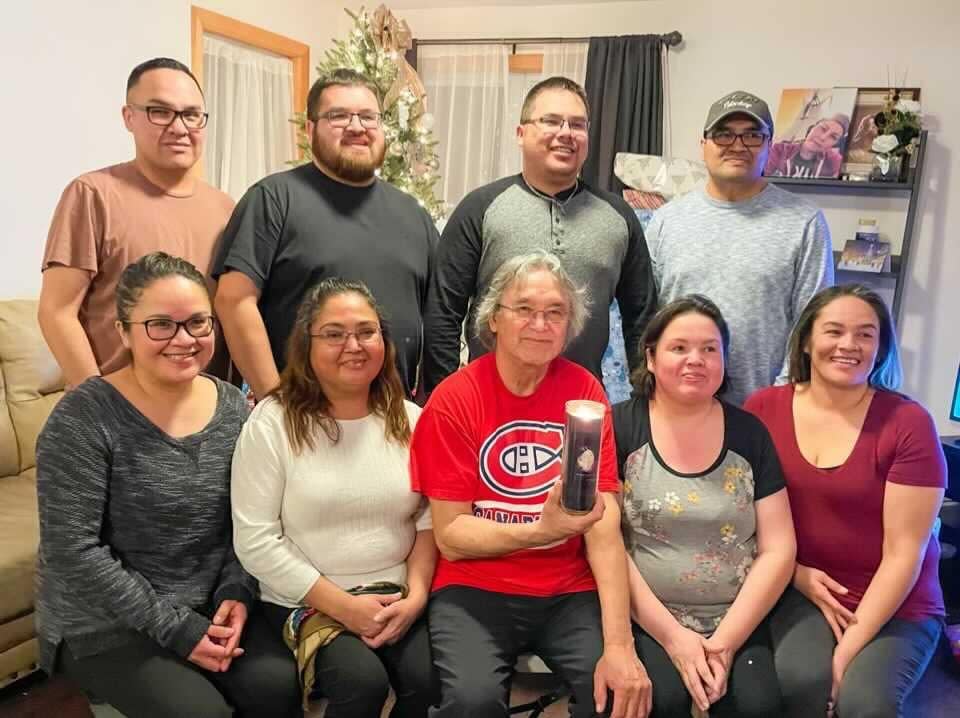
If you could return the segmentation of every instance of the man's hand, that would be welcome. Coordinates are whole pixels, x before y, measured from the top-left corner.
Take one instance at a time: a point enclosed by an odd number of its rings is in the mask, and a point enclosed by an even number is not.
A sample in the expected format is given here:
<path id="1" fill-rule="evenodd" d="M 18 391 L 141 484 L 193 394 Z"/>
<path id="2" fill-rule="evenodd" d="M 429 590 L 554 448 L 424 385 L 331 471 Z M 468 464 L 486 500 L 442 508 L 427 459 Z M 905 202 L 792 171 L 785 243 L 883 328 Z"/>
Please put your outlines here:
<path id="1" fill-rule="evenodd" d="M 246 605 L 239 601 L 229 599 L 222 601 L 212 620 L 211 628 L 216 627 L 228 627 L 234 632 L 226 639 L 218 638 L 211 634 L 208 628 L 208 634 L 213 642 L 224 646 L 224 656 L 221 660 L 219 669 L 222 673 L 228 670 L 233 658 L 243 654 L 243 650 L 239 648 L 239 644 L 248 614 Z"/>
<path id="2" fill-rule="evenodd" d="M 371 637 L 361 636 L 361 640 L 372 649 L 376 649 L 386 644 L 393 645 L 403 637 L 423 611 L 426 605 L 426 597 L 412 597 L 408 596 L 385 606 L 374 618 L 383 625 L 379 633 Z"/>
<path id="3" fill-rule="evenodd" d="M 597 495 L 595 505 L 589 513 L 581 515 L 571 514 L 565 511 L 561 505 L 562 483 L 558 479 L 551 488 L 545 500 L 537 528 L 544 545 L 563 541 L 573 536 L 584 534 L 603 517 L 605 509 L 605 502 L 601 493 Z"/>
<path id="4" fill-rule="evenodd" d="M 833 632 L 837 643 L 841 641 L 844 631 L 852 624 L 856 622 L 855 614 L 842 605 L 833 594 L 846 594 L 849 590 L 834 580 L 826 572 L 797 564 L 794 575 L 793 585 L 820 609 Z"/>
<path id="5" fill-rule="evenodd" d="M 652 685 L 644 667 L 636 655 L 634 645 L 606 645 L 603 654 L 597 664 L 594 675 L 594 696 L 596 713 L 602 713 L 606 708 L 608 690 L 614 692 L 614 700 L 611 718 L 645 718 L 649 715 L 652 704 Z"/>

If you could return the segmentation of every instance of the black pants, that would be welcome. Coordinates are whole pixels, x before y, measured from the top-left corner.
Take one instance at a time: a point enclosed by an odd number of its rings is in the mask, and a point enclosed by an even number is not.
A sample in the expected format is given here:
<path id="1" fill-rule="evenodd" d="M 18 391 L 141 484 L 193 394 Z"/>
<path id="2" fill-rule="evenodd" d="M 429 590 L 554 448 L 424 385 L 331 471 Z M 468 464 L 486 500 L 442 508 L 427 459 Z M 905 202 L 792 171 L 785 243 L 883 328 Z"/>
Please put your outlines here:
<path id="1" fill-rule="evenodd" d="M 762 622 L 735 655 L 731 667 L 725 696 L 709 708 L 710 718 L 778 718 L 782 715 L 780 694 L 774 665 L 772 648 L 766 622 Z M 667 653 L 656 640 L 634 625 L 634 634 L 638 656 L 644 664 L 653 685 L 653 705 L 652 718 L 690 718 L 692 700 L 677 669 Z"/>
<path id="2" fill-rule="evenodd" d="M 850 663 L 842 680 L 837 701 L 836 713 L 839 718 L 896 718 L 903 715 L 904 702 L 922 676 L 936 649 L 942 629 L 942 621 L 937 617 L 922 621 L 890 620 Z M 832 659 L 836 640 L 822 612 L 800 592 L 790 586 L 772 611 L 769 618 L 776 664 L 784 700 L 784 715 L 793 718 L 824 714 L 832 682 Z"/>
<path id="3" fill-rule="evenodd" d="M 315 660 L 315 690 L 329 701 L 324 718 L 378 718 L 392 686 L 396 697 L 396 702 L 390 714 L 391 718 L 426 718 L 429 705 L 435 702 L 435 688 L 431 669 L 430 646 L 425 617 L 421 616 L 410 628 L 404 637 L 395 644 L 382 646 L 374 651 L 353 634 L 343 632 L 329 644 L 318 651 Z M 265 613 L 279 636 L 290 609 L 263 602 Z"/>
<path id="4" fill-rule="evenodd" d="M 501 718 L 508 715 L 510 687 L 514 664 L 521 653 L 530 652 L 539 656 L 551 670 L 570 685 L 574 701 L 571 710 L 575 718 L 594 717 L 593 674 L 603 648 L 599 600 L 595 591 L 575 593 L 546 598 L 510 595 L 453 585 L 434 593 L 429 605 L 430 636 L 435 666 L 440 684 L 440 705 L 430 711 L 431 718 Z"/>
<path id="5" fill-rule="evenodd" d="M 293 655 L 283 642 L 281 634 L 268 625 L 262 612 L 255 608 L 247 620 L 240 642 L 246 654 L 234 659 L 228 671 L 223 673 L 209 672 L 167 650 L 145 635 L 138 635 L 134 641 L 100 654 L 76 658 L 65 643 L 62 647 L 59 668 L 82 688 L 90 691 L 130 718 L 293 718 L 301 716 L 300 694 Z"/>

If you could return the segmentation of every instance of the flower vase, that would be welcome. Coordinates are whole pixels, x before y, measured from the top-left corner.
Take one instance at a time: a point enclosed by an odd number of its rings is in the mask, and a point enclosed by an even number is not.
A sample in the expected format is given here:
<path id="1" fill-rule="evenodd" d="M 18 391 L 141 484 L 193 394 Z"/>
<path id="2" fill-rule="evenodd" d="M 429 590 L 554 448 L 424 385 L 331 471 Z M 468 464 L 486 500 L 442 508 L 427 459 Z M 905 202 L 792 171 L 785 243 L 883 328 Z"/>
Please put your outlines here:
<path id="1" fill-rule="evenodd" d="M 870 177 L 870 181 L 891 182 L 899 182 L 901 179 L 904 155 L 900 154 L 894 154 L 878 153 L 874 155 L 873 164 Z"/>

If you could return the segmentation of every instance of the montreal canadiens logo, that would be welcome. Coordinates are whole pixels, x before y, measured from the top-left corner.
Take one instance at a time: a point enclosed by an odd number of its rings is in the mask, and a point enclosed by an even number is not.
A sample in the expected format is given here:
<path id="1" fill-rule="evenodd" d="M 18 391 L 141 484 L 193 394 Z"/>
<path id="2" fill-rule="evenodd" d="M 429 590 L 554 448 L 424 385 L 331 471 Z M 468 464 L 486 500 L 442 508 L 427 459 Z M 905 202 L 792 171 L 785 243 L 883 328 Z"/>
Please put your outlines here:
<path id="1" fill-rule="evenodd" d="M 559 423 L 527 421 L 520 420 L 507 423 L 499 428 L 483 443 L 480 453 L 480 473 L 482 481 L 492 490 L 507 497 L 528 498 L 545 494 L 559 477 L 563 442 L 563 425 Z"/>

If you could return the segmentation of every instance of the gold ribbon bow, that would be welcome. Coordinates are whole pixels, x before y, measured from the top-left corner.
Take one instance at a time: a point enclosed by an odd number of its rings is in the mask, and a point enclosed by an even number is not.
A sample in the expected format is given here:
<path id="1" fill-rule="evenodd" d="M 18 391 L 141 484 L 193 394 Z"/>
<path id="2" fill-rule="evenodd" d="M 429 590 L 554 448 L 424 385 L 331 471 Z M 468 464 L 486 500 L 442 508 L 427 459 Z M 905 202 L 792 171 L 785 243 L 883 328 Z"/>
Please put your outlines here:
<path id="1" fill-rule="evenodd" d="M 413 47 L 412 33 L 405 20 L 398 20 L 385 5 L 380 5 L 375 11 L 371 19 L 371 28 L 374 41 L 381 50 L 394 54 L 398 72 L 393 84 L 384 97 L 384 107 L 390 107 L 396 101 L 403 89 L 408 88 L 423 104 L 426 112 L 426 90 L 416 71 L 406 60 L 405 52 Z"/>

